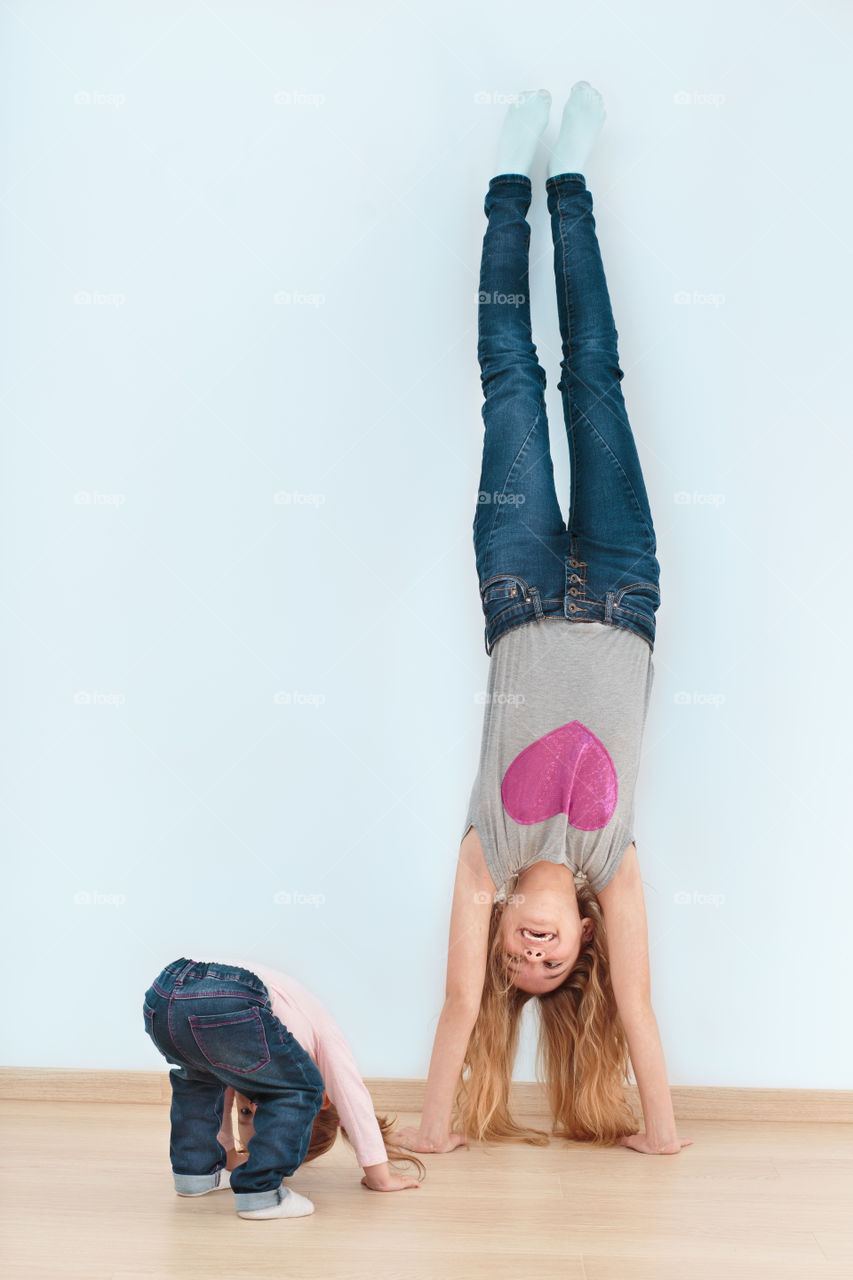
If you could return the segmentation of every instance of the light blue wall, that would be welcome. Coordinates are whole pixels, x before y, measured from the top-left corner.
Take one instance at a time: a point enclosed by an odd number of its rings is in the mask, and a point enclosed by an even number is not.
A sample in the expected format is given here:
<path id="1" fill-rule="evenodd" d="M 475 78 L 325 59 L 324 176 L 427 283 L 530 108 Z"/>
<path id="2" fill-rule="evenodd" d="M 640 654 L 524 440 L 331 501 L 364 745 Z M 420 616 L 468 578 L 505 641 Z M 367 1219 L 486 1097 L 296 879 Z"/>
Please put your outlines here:
<path id="1" fill-rule="evenodd" d="M 638 789 L 636 835 L 646 890 L 655 1001 L 672 1085 L 850 1087 L 851 1036 L 843 1018 L 851 972 L 849 795 L 851 234 L 847 64 L 853 16 L 836 5 L 716 5 L 703 16 L 672 3 L 537 6 L 519 26 L 517 6 L 434 4 L 18 4 L 0 14 L 6 104 L 0 212 L 3 279 L 3 753 L 0 791 L 6 860 L 4 1061 L 25 1066 L 164 1068 L 142 1031 L 141 994 L 165 961 L 199 952 L 243 955 L 291 972 L 324 1000 L 351 1040 L 365 1075 L 425 1076 L 440 1001 L 456 849 L 477 758 L 486 669 L 471 542 L 481 431 L 475 299 L 485 193 L 507 95 L 526 87 L 552 88 L 555 126 L 569 85 L 586 77 L 604 93 L 610 118 L 588 173 L 620 338 L 624 385 L 656 519 L 662 575 L 654 692 Z M 533 211 L 533 328 L 544 365 L 559 485 L 569 486 L 557 380 L 560 359 L 542 161 Z M 516 1074 L 533 1077 L 529 1038 Z"/>

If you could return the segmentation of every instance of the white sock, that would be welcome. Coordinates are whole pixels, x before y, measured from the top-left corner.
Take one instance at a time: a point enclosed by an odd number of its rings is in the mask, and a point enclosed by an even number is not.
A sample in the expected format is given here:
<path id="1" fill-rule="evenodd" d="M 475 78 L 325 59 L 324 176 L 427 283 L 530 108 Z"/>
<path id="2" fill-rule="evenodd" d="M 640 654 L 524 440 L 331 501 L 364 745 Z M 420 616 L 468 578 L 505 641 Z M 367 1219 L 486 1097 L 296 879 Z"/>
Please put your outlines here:
<path id="1" fill-rule="evenodd" d="M 290 1189 L 282 1186 L 281 1190 L 283 1197 L 279 1203 L 255 1210 L 238 1210 L 238 1217 L 250 1219 L 262 1219 L 289 1218 L 306 1216 L 314 1212 L 314 1204 L 309 1199 Z"/>
<path id="2" fill-rule="evenodd" d="M 518 96 L 518 101 L 508 107 L 498 146 L 497 175 L 517 173 L 529 176 L 539 141 L 548 121 L 551 103 L 551 95 L 549 90 L 525 91 Z"/>
<path id="3" fill-rule="evenodd" d="M 587 159 L 593 144 L 604 123 L 606 113 L 601 95 L 587 81 L 579 81 L 573 87 L 564 108 L 560 130 L 549 161 L 549 177 L 564 173 L 584 173 Z"/>

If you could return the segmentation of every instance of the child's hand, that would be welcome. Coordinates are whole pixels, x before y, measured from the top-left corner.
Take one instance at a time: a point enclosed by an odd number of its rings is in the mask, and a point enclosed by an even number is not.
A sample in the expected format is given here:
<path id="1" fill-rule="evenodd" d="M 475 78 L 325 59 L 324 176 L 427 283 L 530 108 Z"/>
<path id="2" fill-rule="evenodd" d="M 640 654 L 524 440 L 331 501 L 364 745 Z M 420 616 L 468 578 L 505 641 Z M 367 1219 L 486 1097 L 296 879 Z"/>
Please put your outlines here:
<path id="1" fill-rule="evenodd" d="M 387 1164 L 374 1166 L 365 1170 L 365 1175 L 361 1180 L 362 1185 L 371 1190 L 378 1191 L 397 1191 L 410 1188 L 418 1188 L 419 1184 L 416 1178 L 392 1173 Z"/>
<path id="2" fill-rule="evenodd" d="M 461 1146 L 467 1145 L 467 1140 L 464 1134 L 452 1133 L 445 1139 L 434 1142 L 425 1137 L 417 1127 L 404 1127 L 391 1133 L 387 1140 L 405 1149 L 418 1153 L 447 1153 Z"/>
<path id="3" fill-rule="evenodd" d="M 675 1138 L 668 1142 L 658 1145 L 652 1143 L 644 1133 L 629 1135 L 624 1135 L 619 1140 L 620 1145 L 626 1146 L 645 1154 L 678 1154 L 684 1146 L 693 1145 L 693 1140 Z"/>

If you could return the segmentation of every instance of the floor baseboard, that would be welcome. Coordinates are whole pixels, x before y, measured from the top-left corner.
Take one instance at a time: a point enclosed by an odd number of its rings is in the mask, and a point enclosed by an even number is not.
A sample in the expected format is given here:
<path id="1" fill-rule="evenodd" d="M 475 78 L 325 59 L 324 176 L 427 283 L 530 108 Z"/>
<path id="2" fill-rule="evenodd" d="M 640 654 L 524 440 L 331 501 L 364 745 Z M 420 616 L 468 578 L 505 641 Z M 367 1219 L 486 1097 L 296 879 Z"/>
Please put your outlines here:
<path id="1" fill-rule="evenodd" d="M 671 1092 L 676 1121 L 698 1120 L 853 1123 L 853 1091 L 835 1090 L 673 1086 Z M 0 1067 L 0 1100 L 148 1103 L 163 1104 L 170 1102 L 169 1072 Z M 403 1078 L 372 1078 L 365 1080 L 378 1112 L 419 1112 L 422 1108 L 425 1080 Z M 512 1089 L 512 1107 L 517 1116 L 548 1114 L 543 1087 L 535 1082 L 514 1082 Z M 636 1086 L 626 1090 L 640 1116 L 641 1112 Z"/>

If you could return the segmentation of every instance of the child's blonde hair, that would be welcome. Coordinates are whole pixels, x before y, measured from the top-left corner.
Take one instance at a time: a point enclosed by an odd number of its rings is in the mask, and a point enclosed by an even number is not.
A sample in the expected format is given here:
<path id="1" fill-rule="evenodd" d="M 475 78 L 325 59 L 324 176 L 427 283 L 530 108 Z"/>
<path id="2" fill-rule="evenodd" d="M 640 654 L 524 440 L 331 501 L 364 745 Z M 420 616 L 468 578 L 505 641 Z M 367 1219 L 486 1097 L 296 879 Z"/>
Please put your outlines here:
<path id="1" fill-rule="evenodd" d="M 622 1135 L 637 1133 L 639 1127 L 625 1089 L 629 1060 L 627 1042 L 612 990 L 604 916 L 587 880 L 575 880 L 579 914 L 594 921 L 591 940 L 581 943 L 578 959 L 566 979 L 553 990 L 538 996 L 539 1032 L 536 1065 L 537 1078 L 544 1080 L 555 1135 L 604 1147 L 615 1144 Z M 489 931 L 486 975 L 478 1016 L 468 1044 L 454 1106 L 453 1128 L 473 1138 L 488 1141 L 522 1140 L 534 1145 L 546 1145 L 550 1139 L 544 1131 L 517 1124 L 510 1113 L 509 1096 L 523 1007 L 534 996 L 514 986 L 504 950 L 501 927 L 505 901 L 493 905 Z M 510 890 L 518 886 L 516 876 Z"/>
<path id="2" fill-rule="evenodd" d="M 321 1110 L 315 1118 L 306 1162 L 316 1158 L 329 1150 L 334 1143 L 339 1131 L 350 1145 L 352 1145 L 345 1127 L 341 1124 L 337 1110 L 330 1101 L 328 1106 Z M 426 1173 L 425 1165 L 412 1153 L 388 1141 L 388 1135 L 396 1126 L 396 1117 L 392 1118 L 376 1114 L 376 1118 L 386 1150 L 389 1162 L 397 1162 L 410 1163 L 416 1167 L 418 1180 L 422 1180 Z"/>
<path id="3" fill-rule="evenodd" d="M 330 1149 L 335 1142 L 339 1132 L 351 1146 L 351 1141 L 345 1127 L 341 1124 L 338 1111 L 329 1100 L 315 1117 L 307 1154 L 303 1163 L 316 1159 Z M 426 1172 L 424 1164 L 412 1153 L 388 1141 L 388 1135 L 396 1126 L 396 1119 L 376 1114 L 376 1118 L 385 1147 L 389 1163 L 409 1163 L 416 1168 L 418 1181 L 423 1180 Z M 239 1110 L 241 1106 L 251 1106 L 250 1100 L 235 1091 L 234 1100 Z M 237 1136 L 238 1150 L 245 1150 Z"/>

